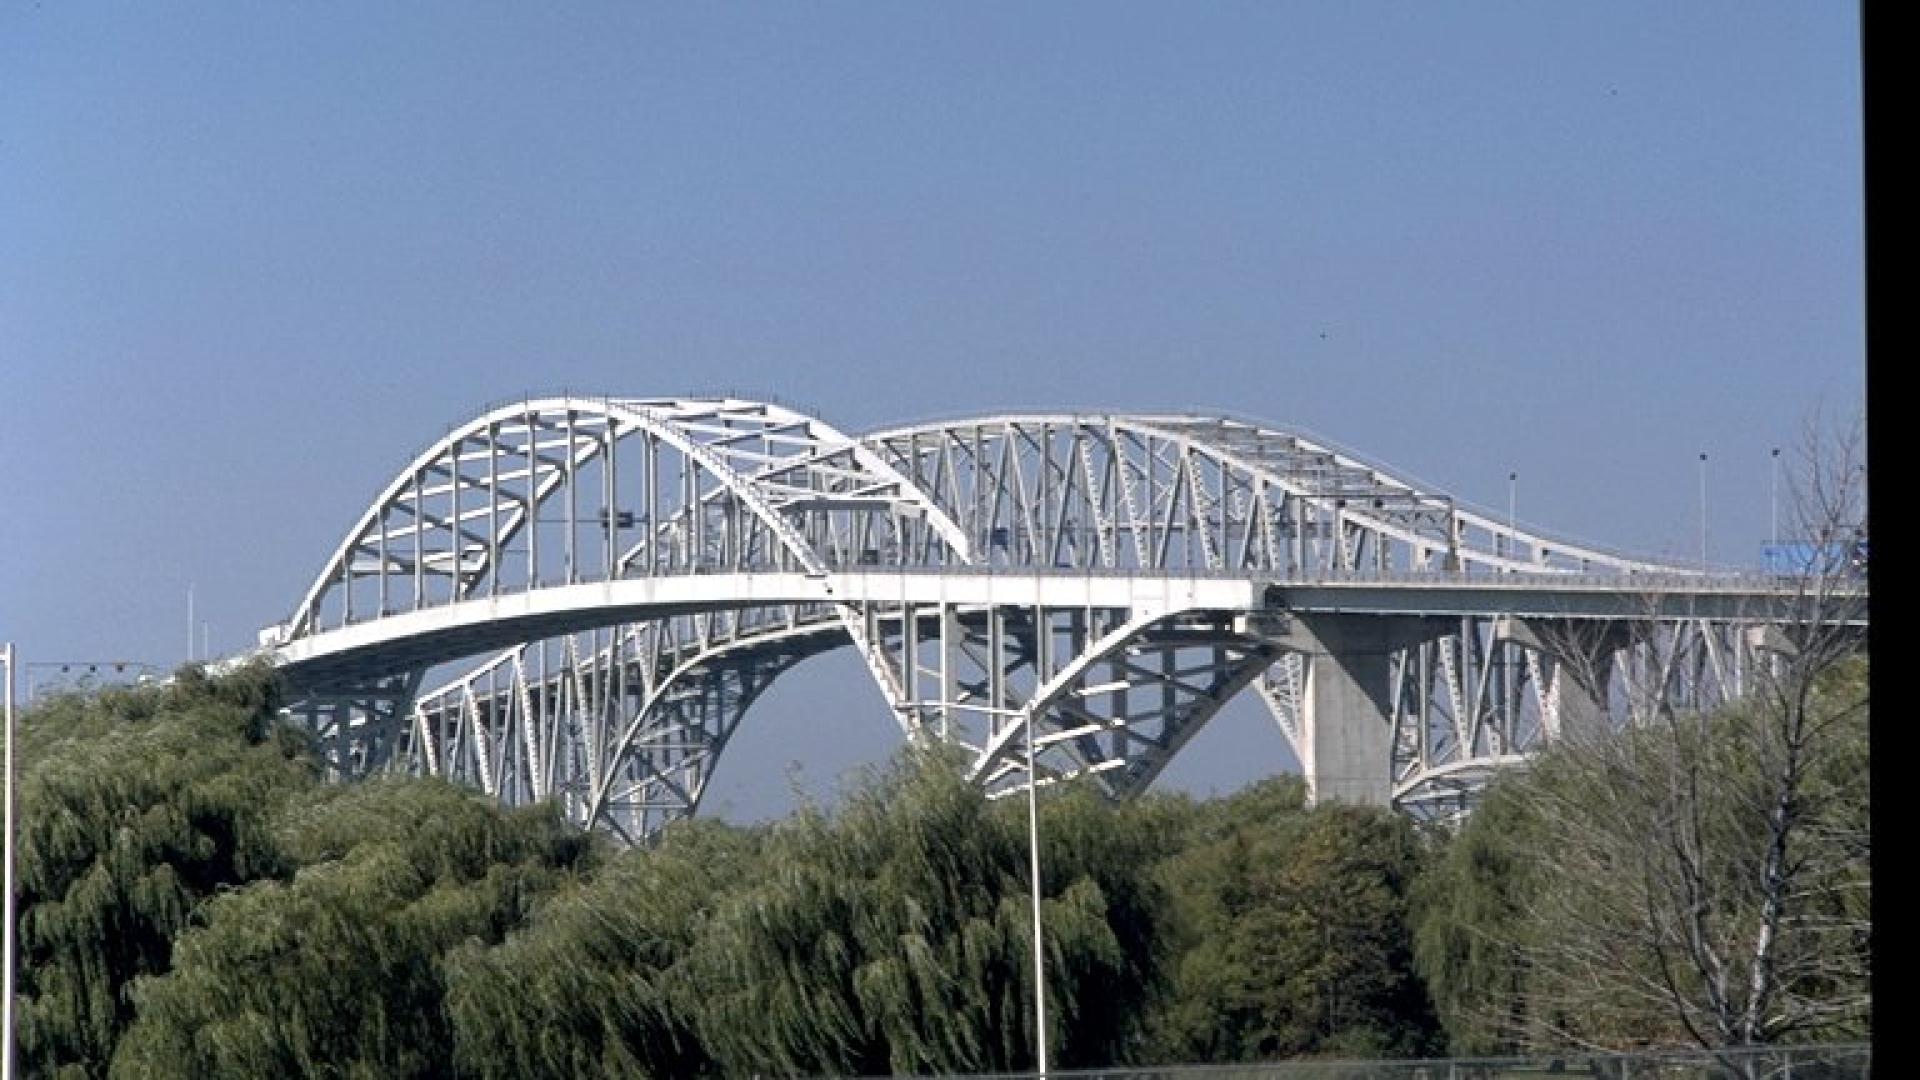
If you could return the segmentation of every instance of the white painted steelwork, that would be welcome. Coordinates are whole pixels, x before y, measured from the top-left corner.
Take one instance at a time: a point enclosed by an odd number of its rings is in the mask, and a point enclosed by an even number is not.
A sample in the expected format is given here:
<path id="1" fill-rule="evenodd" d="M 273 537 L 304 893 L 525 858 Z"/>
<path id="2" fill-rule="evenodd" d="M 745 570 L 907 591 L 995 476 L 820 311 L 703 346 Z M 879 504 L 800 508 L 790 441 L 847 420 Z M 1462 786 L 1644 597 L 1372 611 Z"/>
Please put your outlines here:
<path id="1" fill-rule="evenodd" d="M 1792 616 L 1793 584 L 1715 575 L 1528 533 L 1306 437 L 1223 417 L 1039 414 L 934 423 L 850 438 L 810 416 L 752 401 L 559 397 L 500 407 L 455 430 L 400 471 L 350 531 L 288 621 L 261 634 L 339 775 L 394 769 L 456 778 L 510 804 L 556 800 L 574 820 L 638 841 L 697 808 L 711 771 L 746 710 L 777 676 L 807 656 L 852 644 L 908 737 L 962 745 L 990 795 L 1080 777 L 1116 798 L 1142 791 L 1227 699 L 1254 685 L 1304 764 L 1315 796 L 1387 801 L 1424 814 L 1456 809 L 1487 778 L 1575 721 L 1727 698 L 1759 658 L 1751 628 Z M 1379 664 L 1345 644 L 1376 635 Z M 426 674 L 470 665 L 423 694 Z M 1021 734 L 1034 727 L 1032 769 Z"/>

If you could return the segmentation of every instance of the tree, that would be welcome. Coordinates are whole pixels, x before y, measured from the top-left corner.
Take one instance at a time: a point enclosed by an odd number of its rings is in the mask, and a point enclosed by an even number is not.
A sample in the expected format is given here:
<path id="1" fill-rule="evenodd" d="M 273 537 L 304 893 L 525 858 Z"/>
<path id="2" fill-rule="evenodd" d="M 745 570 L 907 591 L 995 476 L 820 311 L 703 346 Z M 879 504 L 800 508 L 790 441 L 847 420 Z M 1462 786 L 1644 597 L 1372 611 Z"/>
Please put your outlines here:
<path id="1" fill-rule="evenodd" d="M 770 835 L 757 877 L 720 904 L 698 932 L 677 986 L 699 998 L 684 1011 L 696 1014 L 700 1041 L 723 1074 L 867 1074 L 1008 1070 L 1032 1066 L 1031 955 L 1024 806 L 984 800 L 953 761 L 933 750 L 911 750 L 830 815 L 808 810 Z M 1141 817 L 1152 808 L 1094 805 L 1085 794 L 1044 800 L 1042 820 L 1047 972 L 1053 1042 L 1064 1065 L 1123 1061 L 1134 1049 L 1140 1007 L 1155 987 L 1154 951 L 1164 908 L 1146 870 L 1165 852 L 1166 836 Z"/>
<path id="2" fill-rule="evenodd" d="M 572 829 L 550 806 L 504 812 L 469 793 L 434 780 L 400 780 L 321 788 L 281 816 L 278 838 L 299 870 L 290 881 L 265 881 L 216 897 L 202 906 L 200 924 L 179 937 L 170 971 L 138 979 L 132 992 L 138 1016 L 112 1057 L 112 1076 L 204 1078 L 275 1076 L 422 1077 L 444 1075 L 455 1053 L 446 1000 L 445 954 L 465 942 L 497 943 L 524 921 L 534 902 L 589 866 L 590 838 Z"/>
<path id="3" fill-rule="evenodd" d="M 1412 965 L 1409 893 L 1424 861 L 1411 824 L 1388 811 L 1335 804 L 1306 810 L 1298 780 L 1264 783 L 1211 809 L 1221 824 L 1196 828 L 1200 840 L 1162 867 L 1165 879 L 1178 896 L 1181 930 L 1170 995 L 1154 1015 L 1155 1057 L 1168 1061 L 1266 1060 L 1304 1055 L 1374 1056 L 1420 1053 L 1432 1048 L 1439 1027 Z"/>
<path id="4" fill-rule="evenodd" d="M 278 692 L 271 672 L 255 668 L 210 681 L 196 668 L 184 668 L 169 686 L 64 697 L 23 717 L 18 884 L 20 963 L 18 991 L 19 1057 L 30 1074 L 102 1077 L 120 1036 L 135 1019 L 126 989 L 135 979 L 167 971 L 174 942 L 206 898 L 228 888 L 287 875 L 293 869 L 271 832 L 278 806 L 316 783 L 316 761 L 297 734 L 274 723 Z"/>
<path id="5" fill-rule="evenodd" d="M 760 877 L 765 834 L 709 821 L 677 822 L 657 848 L 627 851 L 613 857 L 592 879 L 557 893 L 518 931 L 493 945 L 471 940 L 448 957 L 448 1009 L 453 1025 L 454 1061 L 461 1074 L 486 1080 L 576 1076 L 686 1077 L 715 1071 L 696 1029 L 702 1004 L 699 986 L 686 984 L 685 960 L 716 907 Z"/>
<path id="6" fill-rule="evenodd" d="M 1468 823 L 1417 882 L 1413 898 L 1416 966 L 1430 993 L 1454 1055 L 1489 1056 L 1515 1049 L 1526 1026 L 1527 954 L 1522 938 L 1527 907 L 1536 898 L 1539 853 L 1547 847 L 1514 783 L 1501 783 L 1485 794 Z"/>
<path id="7" fill-rule="evenodd" d="M 1768 645 L 1748 696 L 1713 711 L 1672 708 L 1663 690 L 1672 665 L 1652 664 L 1653 687 L 1637 687 L 1636 727 L 1569 732 L 1522 777 L 1505 782 L 1498 815 L 1476 816 L 1449 854 L 1443 876 L 1495 902 L 1464 914 L 1482 923 L 1422 929 L 1423 961 L 1446 1008 L 1459 1010 L 1477 988 L 1516 987 L 1517 999 L 1463 1020 L 1470 1039 L 1507 1037 L 1531 1045 L 1689 1044 L 1715 1051 L 1789 1040 L 1862 1034 L 1868 1021 L 1871 925 L 1867 907 L 1870 836 L 1866 814 L 1869 692 L 1859 579 L 1849 542 L 1865 505 L 1857 437 L 1812 442 L 1794 500 L 1814 557 L 1752 633 Z M 1525 869 L 1503 884 L 1484 873 L 1492 860 Z M 1737 1073 L 1747 1067 L 1728 1053 L 1722 1063 Z M 1435 903 L 1435 920 L 1461 913 Z"/>

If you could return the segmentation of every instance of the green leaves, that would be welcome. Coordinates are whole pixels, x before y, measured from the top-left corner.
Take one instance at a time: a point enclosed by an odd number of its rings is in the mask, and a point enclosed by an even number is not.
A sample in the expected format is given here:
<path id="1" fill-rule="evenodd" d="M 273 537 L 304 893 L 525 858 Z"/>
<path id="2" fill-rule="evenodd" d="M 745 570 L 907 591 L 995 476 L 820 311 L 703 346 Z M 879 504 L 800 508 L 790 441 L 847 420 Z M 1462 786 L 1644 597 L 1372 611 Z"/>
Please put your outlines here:
<path id="1" fill-rule="evenodd" d="M 535 899 L 588 865 L 592 844 L 547 810 L 506 815 L 462 791 L 431 782 L 376 783 L 352 788 L 323 787 L 304 739 L 276 723 L 277 691 L 271 671 L 252 669 L 211 680 L 187 668 L 169 686 L 62 699 L 23 718 L 20 1017 L 22 1058 L 34 1074 L 91 1076 L 364 1074 L 443 1075 L 452 1044 L 442 1009 L 441 954 L 467 940 L 497 941 L 522 922 Z"/>
<path id="2" fill-rule="evenodd" d="M 772 831 L 763 852 L 763 871 L 740 893 L 725 899 L 694 944 L 685 968 L 703 996 L 699 1035 L 722 1072 L 935 1072 L 1031 1067 L 1031 948 L 1023 803 L 988 803 L 947 760 L 910 753 L 831 816 L 807 815 Z M 1093 1064 L 1124 1060 L 1146 992 L 1163 905 L 1143 877 L 1143 842 L 1129 838 L 1129 808 L 1088 807 L 1072 799 L 1054 802 L 1043 817 L 1049 992 L 1059 1023 L 1054 1034 L 1061 1061 Z"/>
<path id="3" fill-rule="evenodd" d="M 140 1016 L 113 1058 L 114 1076 L 352 1075 L 398 1077 L 442 1075 L 453 1054 L 453 1030 L 442 1004 L 447 992 L 441 957 L 464 942 L 497 943 L 523 922 L 534 901 L 582 868 L 588 846 L 548 808 L 504 813 L 438 781 L 376 781 L 353 787 L 322 789 L 289 809 L 280 829 L 285 850 L 303 866 L 290 882 L 270 882 L 212 899 L 204 908 L 205 923 L 179 939 L 171 973 L 138 981 L 133 992 Z"/>
<path id="4" fill-rule="evenodd" d="M 679 963 L 702 928 L 714 903 L 740 886 L 757 867 L 760 837 L 706 821 L 676 825 L 658 849 L 611 858 L 591 879 L 572 882 L 549 897 L 530 921 L 502 942 L 467 941 L 447 955 L 447 1008 L 454 1031 L 454 1061 L 460 1075 L 479 1077 L 686 1076 L 705 1072 L 708 1063 L 693 1027 L 700 1009 L 698 988 L 687 986 Z"/>
<path id="5" fill-rule="evenodd" d="M 1542 841 L 1523 805 L 1502 785 L 1489 791 L 1471 820 L 1419 882 L 1414 893 L 1417 968 L 1426 983 L 1449 1036 L 1451 1053 L 1486 1056 L 1512 1050 L 1525 1024 L 1524 986 L 1527 960 L 1523 915 L 1535 892 L 1539 860 L 1532 855 Z"/>
<path id="6" fill-rule="evenodd" d="M 19 1016 L 22 1059 L 33 1073 L 101 1076 L 134 1011 L 123 990 L 135 978 L 166 970 L 172 940 L 186 927 L 203 899 L 222 889 L 291 872 L 291 866 L 273 839 L 271 821 L 280 805 L 313 782 L 313 768 L 296 741 L 274 737 L 272 675 L 250 669 L 217 684 L 195 677 L 165 688 L 66 698 L 23 717 L 19 890 L 21 959 Z"/>
<path id="7" fill-rule="evenodd" d="M 1409 894 L 1423 859 L 1411 825 L 1385 810 L 1332 805 L 1306 810 L 1298 782 L 1286 780 L 1261 785 L 1206 809 L 1206 818 L 1194 827 L 1200 839 L 1166 864 L 1161 873 L 1180 892 L 1181 948 L 1174 961 L 1172 990 L 1154 1016 L 1156 1061 L 1267 1060 L 1304 1055 L 1399 1056 L 1427 1051 L 1439 1028 L 1412 965 Z"/>
<path id="8" fill-rule="evenodd" d="M 275 723 L 272 673 L 254 671 L 212 681 L 188 672 L 169 687 L 61 699 L 25 717 L 21 885 L 23 1058 L 32 1074 L 86 1077 L 566 1077 L 1004 1071 L 1033 1066 L 1031 935 L 1025 800 L 986 801 L 942 752 L 908 749 L 829 812 L 811 809 L 770 828 L 683 821 L 651 849 L 613 853 L 545 809 L 510 813 L 441 782 L 396 779 L 343 787 L 323 784 L 303 738 Z M 1300 782 L 1282 778 L 1217 801 L 1158 795 L 1115 806 L 1084 791 L 1050 791 L 1040 801 L 1050 1049 L 1061 1066 L 1432 1053 L 1444 1026 L 1455 1050 L 1480 1053 L 1574 1037 L 1596 1041 L 1660 1038 L 1715 1020 L 1697 1000 L 1711 981 L 1673 961 L 1701 943 L 1726 960 L 1733 990 L 1765 974 L 1768 1036 L 1860 1032 L 1871 947 L 1865 669 L 1842 665 L 1808 687 L 1795 727 L 1764 701 L 1587 749 L 1550 754 L 1497 788 L 1441 853 L 1392 812 L 1337 805 L 1306 809 Z M 1694 1005 L 1687 1015 L 1648 1006 L 1662 980 Z M 1688 888 L 1692 906 L 1657 904 Z"/>
<path id="9" fill-rule="evenodd" d="M 1866 1033 L 1871 944 L 1866 668 L 1864 659 L 1841 662 L 1800 687 L 1787 681 L 1712 714 L 1674 714 L 1620 736 L 1568 745 L 1541 755 L 1527 772 L 1497 783 L 1421 888 L 1419 962 L 1461 1052 L 1649 1043 L 1713 1048 L 1785 1041 L 1858 1038 Z"/>
<path id="10" fill-rule="evenodd" d="M 460 1071 L 479 1076 L 645 1075 L 939 1072 L 1022 1068 L 1031 1064 L 1031 956 L 1024 803 L 988 803 L 945 758 L 909 751 L 828 814 L 813 811 L 766 830 L 746 833 L 710 823 L 684 823 L 655 850 L 617 855 L 590 881 L 555 895 L 520 930 L 495 946 L 463 946 L 450 956 L 448 1002 Z M 1043 821 L 1049 989 L 1057 1054 L 1063 1062 L 1106 1063 L 1136 1057 L 1145 1002 L 1157 986 L 1156 959 L 1168 908 L 1150 867 L 1170 849 L 1167 831 L 1150 827 L 1161 806 L 1111 807 L 1083 798 L 1049 799 Z"/>

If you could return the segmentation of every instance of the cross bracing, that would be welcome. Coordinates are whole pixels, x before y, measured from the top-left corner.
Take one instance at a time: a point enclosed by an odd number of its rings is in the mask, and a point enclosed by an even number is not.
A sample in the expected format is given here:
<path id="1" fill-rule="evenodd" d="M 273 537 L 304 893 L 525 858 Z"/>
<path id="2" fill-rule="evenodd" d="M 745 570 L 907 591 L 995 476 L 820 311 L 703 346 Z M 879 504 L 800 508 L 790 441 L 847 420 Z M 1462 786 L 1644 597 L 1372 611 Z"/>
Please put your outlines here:
<path id="1" fill-rule="evenodd" d="M 296 698 L 290 710 L 312 727 L 342 777 L 389 769 L 457 778 L 508 804 L 553 800 L 573 819 L 637 842 L 697 808 L 713 769 L 749 707 L 775 678 L 808 656 L 851 645 L 907 738 L 962 746 L 989 795 L 1073 780 L 1119 798 L 1142 791 L 1228 699 L 1252 691 L 1269 707 L 1318 797 L 1394 803 L 1414 812 L 1448 812 L 1500 769 L 1580 723 L 1628 722 L 1652 709 L 1709 704 L 1737 694 L 1766 656 L 1764 629 L 1792 616 L 1790 585 L 1719 576 L 1524 531 L 1302 435 L 1226 417 L 1020 414 L 928 424 L 853 437 L 789 409 L 751 401 L 563 397 L 498 408 L 454 430 L 395 475 L 342 541 L 289 620 L 262 633 Z M 1028 776 L 1023 736 L 1033 718 L 1036 775 Z"/>

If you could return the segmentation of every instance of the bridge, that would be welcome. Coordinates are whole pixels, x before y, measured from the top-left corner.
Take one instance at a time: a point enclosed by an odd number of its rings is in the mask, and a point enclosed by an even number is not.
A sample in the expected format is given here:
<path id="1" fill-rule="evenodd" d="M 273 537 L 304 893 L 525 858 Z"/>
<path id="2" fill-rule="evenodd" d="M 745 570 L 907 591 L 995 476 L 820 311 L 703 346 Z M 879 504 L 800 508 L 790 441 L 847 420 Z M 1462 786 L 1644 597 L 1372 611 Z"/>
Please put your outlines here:
<path id="1" fill-rule="evenodd" d="M 261 650 L 286 676 L 291 714 L 311 728 L 338 777 L 393 771 L 451 777 L 508 804 L 556 801 L 572 820 L 637 843 L 697 809 L 715 766 L 756 698 L 799 661 L 835 648 L 854 648 L 906 737 L 963 747 L 971 777 L 991 795 L 1073 780 L 1120 799 L 1144 790 L 1222 705 L 1244 691 L 1264 701 L 1300 761 L 1312 797 L 1452 813 L 1496 770 L 1569 733 L 1736 697 L 1783 650 L 1808 601 L 1803 582 L 1718 575 L 1527 532 L 1304 435 L 1228 417 L 1023 413 L 923 424 L 852 436 L 786 407 L 748 400 L 554 397 L 495 408 L 458 427 L 399 470 L 346 535 L 287 621 L 261 632 Z M 1023 735 L 1035 731 L 1032 776 Z"/>

